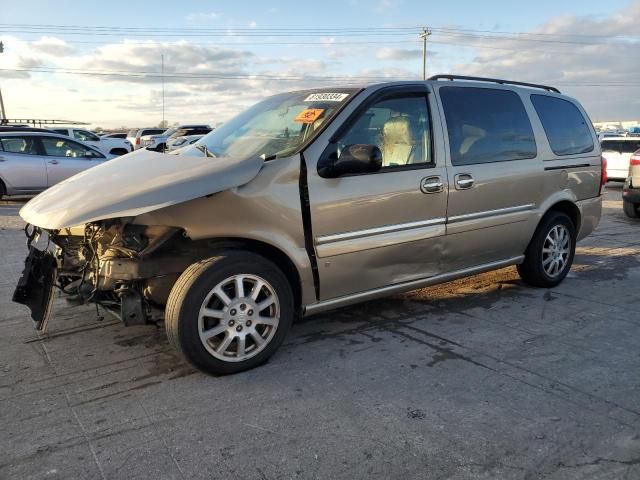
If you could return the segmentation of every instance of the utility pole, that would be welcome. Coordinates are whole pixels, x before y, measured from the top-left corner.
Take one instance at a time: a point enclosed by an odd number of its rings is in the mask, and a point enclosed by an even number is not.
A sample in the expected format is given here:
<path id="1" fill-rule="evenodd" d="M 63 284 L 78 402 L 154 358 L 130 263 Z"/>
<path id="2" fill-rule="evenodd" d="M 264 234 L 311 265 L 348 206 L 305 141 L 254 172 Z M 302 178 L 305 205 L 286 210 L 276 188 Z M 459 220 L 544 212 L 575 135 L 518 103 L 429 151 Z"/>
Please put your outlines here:
<path id="1" fill-rule="evenodd" d="M 426 80 L 426 65 L 427 45 L 427 38 L 432 34 L 431 30 L 424 27 L 423 27 L 422 31 L 419 36 L 423 39 L 423 80 Z"/>
<path id="2" fill-rule="evenodd" d="M 161 65 L 162 74 L 161 72 L 162 90 L 162 125 L 164 128 L 165 124 L 165 97 L 164 76 L 164 56 L 162 53 L 161 58 Z"/>

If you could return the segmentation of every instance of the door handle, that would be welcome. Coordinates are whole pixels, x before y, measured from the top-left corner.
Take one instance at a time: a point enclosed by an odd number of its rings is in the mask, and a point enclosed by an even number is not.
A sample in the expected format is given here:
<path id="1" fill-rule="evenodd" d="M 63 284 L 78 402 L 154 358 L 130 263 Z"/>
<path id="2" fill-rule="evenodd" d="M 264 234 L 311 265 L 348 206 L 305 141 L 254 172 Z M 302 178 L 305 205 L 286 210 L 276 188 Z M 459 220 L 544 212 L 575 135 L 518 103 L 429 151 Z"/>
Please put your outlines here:
<path id="1" fill-rule="evenodd" d="M 474 185 L 474 181 L 473 177 L 469 174 L 458 174 L 455 178 L 455 183 L 456 189 L 461 190 L 470 188 Z"/>
<path id="2" fill-rule="evenodd" d="M 56 165 L 60 163 L 58 162 L 60 161 L 53 159 L 48 161 L 50 162 L 48 163 Z"/>
<path id="3" fill-rule="evenodd" d="M 427 194 L 430 193 L 438 193 L 443 191 L 444 184 L 439 176 L 432 176 L 421 179 L 420 188 L 422 192 Z"/>

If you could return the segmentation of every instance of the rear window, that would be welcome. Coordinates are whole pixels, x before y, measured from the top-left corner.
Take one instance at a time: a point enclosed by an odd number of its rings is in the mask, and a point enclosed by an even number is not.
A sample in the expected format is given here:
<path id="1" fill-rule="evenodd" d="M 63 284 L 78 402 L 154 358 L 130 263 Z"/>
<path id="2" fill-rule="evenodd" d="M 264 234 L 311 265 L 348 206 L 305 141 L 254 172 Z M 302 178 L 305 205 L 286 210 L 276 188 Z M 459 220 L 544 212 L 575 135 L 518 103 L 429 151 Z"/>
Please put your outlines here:
<path id="1" fill-rule="evenodd" d="M 602 151 L 612 151 L 622 153 L 632 153 L 639 149 L 640 149 L 640 140 L 627 141 L 615 140 L 603 140 L 601 144 Z"/>
<path id="2" fill-rule="evenodd" d="M 594 145 L 592 135 L 586 119 L 574 104 L 564 99 L 543 95 L 531 95 L 531 100 L 540 119 L 552 150 L 557 155 L 568 155 L 586 153 L 594 150 Z"/>
<path id="3" fill-rule="evenodd" d="M 138 133 L 138 129 L 132 129 L 127 133 L 127 137 L 136 137 L 137 131 Z"/>
<path id="4" fill-rule="evenodd" d="M 507 90 L 467 87 L 441 87 L 440 94 L 444 109 L 448 132 L 452 165 L 466 165 L 536 158 L 537 151 L 532 127 L 521 99 L 515 92 Z"/>
<path id="5" fill-rule="evenodd" d="M 154 135 L 161 134 L 166 130 L 164 129 L 146 129 L 144 130 L 143 130 L 140 136 Z"/>

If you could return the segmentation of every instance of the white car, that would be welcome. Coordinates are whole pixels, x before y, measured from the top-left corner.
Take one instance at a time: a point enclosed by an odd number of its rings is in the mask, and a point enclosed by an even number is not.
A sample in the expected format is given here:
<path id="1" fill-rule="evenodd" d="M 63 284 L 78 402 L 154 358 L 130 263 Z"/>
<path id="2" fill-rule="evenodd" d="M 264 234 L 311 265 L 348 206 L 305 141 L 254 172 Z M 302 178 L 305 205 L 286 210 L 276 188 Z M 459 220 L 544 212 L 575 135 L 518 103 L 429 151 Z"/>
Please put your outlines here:
<path id="1" fill-rule="evenodd" d="M 134 150 L 141 148 L 143 148 L 142 137 L 151 135 L 162 134 L 166 130 L 165 128 L 151 127 L 145 128 L 135 128 L 130 130 L 127 135 L 125 139 L 129 140 L 132 145 Z"/>
<path id="2" fill-rule="evenodd" d="M 118 156 L 126 154 L 132 151 L 133 149 L 131 142 L 127 139 L 104 137 L 100 137 L 96 134 L 87 130 L 69 127 L 59 127 L 50 129 L 53 131 L 60 134 L 65 135 L 90 145 L 94 146 L 104 153 Z"/>
<path id="3" fill-rule="evenodd" d="M 168 146 L 168 142 L 174 138 L 181 136 L 192 135 L 205 134 L 209 133 L 212 129 L 209 125 L 201 125 L 183 125 L 170 128 L 159 135 L 142 136 L 142 146 L 147 149 L 161 152 L 166 150 Z"/>
<path id="4" fill-rule="evenodd" d="M 0 198 L 4 195 L 20 195 L 37 193 L 78 173 L 113 158 L 112 155 L 102 153 L 94 147 L 71 139 L 67 136 L 39 131 L 30 132 L 25 130 L 13 132 L 5 131 L 0 132 Z"/>
<path id="5" fill-rule="evenodd" d="M 602 156 L 607 159 L 607 165 L 608 179 L 616 181 L 625 181 L 629 172 L 630 162 L 630 158 L 634 152 L 640 148 L 640 138 L 636 137 L 629 136 L 625 137 L 607 137 L 601 141 Z"/>
<path id="6" fill-rule="evenodd" d="M 192 144 L 196 142 L 205 136 L 201 134 L 199 135 L 193 135 L 181 136 L 176 138 L 171 142 L 167 142 L 167 151 L 170 152 L 175 151 L 175 150 Z"/>

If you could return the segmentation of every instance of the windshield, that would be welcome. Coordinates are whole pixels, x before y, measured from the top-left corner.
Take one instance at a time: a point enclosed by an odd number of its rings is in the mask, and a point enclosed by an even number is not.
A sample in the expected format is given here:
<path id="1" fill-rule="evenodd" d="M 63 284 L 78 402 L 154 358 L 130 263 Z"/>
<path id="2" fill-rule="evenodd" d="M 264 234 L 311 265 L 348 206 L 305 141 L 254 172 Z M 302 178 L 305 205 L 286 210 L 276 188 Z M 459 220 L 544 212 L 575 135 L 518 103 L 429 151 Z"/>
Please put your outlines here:
<path id="1" fill-rule="evenodd" d="M 257 156 L 267 159 L 278 158 L 291 155 L 316 134 L 357 91 L 356 89 L 332 89 L 321 91 L 304 91 L 281 94 L 263 100 L 213 131 L 200 140 L 196 145 L 182 153 L 188 155 L 201 155 L 213 157 L 230 157 L 242 159 Z"/>

